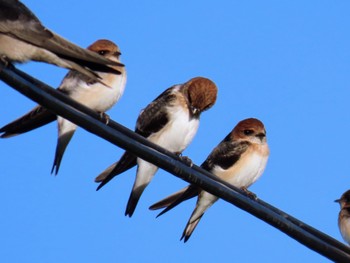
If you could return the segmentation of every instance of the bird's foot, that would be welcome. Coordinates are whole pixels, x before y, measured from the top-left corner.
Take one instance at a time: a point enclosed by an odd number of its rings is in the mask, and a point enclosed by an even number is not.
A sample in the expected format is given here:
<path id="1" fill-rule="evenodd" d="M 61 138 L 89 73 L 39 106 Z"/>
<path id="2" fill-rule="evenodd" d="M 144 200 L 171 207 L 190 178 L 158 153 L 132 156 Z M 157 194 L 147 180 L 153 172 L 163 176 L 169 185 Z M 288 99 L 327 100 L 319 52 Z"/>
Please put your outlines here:
<path id="1" fill-rule="evenodd" d="M 183 154 L 181 153 L 177 153 L 177 154 L 181 160 L 182 161 L 187 165 L 190 167 L 194 166 L 193 165 L 193 162 L 192 161 L 189 157 L 181 155 Z"/>
<path id="2" fill-rule="evenodd" d="M 257 195 L 247 189 L 248 188 L 242 187 L 241 189 L 247 196 L 253 200 L 257 200 Z"/>
<path id="3" fill-rule="evenodd" d="M 107 125 L 108 125 L 110 120 L 110 116 L 104 112 L 101 112 L 100 115 L 101 121 L 102 121 Z"/>
<path id="4" fill-rule="evenodd" d="M 13 70 L 14 66 L 11 62 L 6 56 L 2 55 L 1 57 L 0 55 L 0 60 L 4 66 L 8 68 L 12 68 Z"/>

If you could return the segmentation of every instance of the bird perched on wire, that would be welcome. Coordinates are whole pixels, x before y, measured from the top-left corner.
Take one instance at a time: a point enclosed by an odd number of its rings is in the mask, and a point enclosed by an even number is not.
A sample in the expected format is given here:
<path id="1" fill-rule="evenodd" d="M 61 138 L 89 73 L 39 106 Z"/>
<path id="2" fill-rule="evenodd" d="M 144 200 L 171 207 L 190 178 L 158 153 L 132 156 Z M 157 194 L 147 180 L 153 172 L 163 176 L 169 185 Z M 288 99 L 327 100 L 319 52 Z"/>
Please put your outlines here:
<path id="1" fill-rule="evenodd" d="M 150 141 L 174 153 L 179 154 L 189 145 L 196 133 L 199 125 L 199 119 L 202 112 L 209 109 L 215 104 L 217 95 L 217 87 L 211 80 L 201 77 L 196 77 L 183 84 L 174 85 L 166 90 L 144 109 L 141 112 L 137 120 L 135 132 L 145 137 Z M 150 182 L 156 172 L 158 167 L 139 158 L 129 152 L 125 152 L 119 160 L 104 171 L 94 181 L 102 183 L 97 187 L 97 191 L 114 177 L 122 173 L 136 165 L 138 166 L 136 177 L 126 210 L 125 215 L 132 216 L 141 195 L 146 187 Z"/>
<path id="2" fill-rule="evenodd" d="M 249 118 L 239 122 L 234 128 L 213 150 L 201 166 L 204 169 L 233 185 L 251 194 L 247 189 L 252 184 L 261 176 L 265 168 L 269 155 L 269 150 L 266 138 L 266 133 L 264 125 L 260 120 L 253 118 Z M 189 185 L 189 186 L 167 197 L 151 206 L 150 209 L 154 210 L 166 207 L 158 216 L 168 211 L 184 201 L 196 196 L 198 196 L 196 206 L 186 226 L 181 238 L 186 242 L 190 237 L 206 210 L 219 198 L 203 190 L 199 187 L 195 185 Z"/>
<path id="3" fill-rule="evenodd" d="M 99 73 L 101 81 L 93 81 L 85 75 L 77 71 L 73 70 L 69 71 L 60 84 L 58 90 L 80 103 L 102 114 L 113 106 L 120 98 L 123 94 L 126 82 L 126 72 L 125 67 L 112 66 L 122 73 L 118 75 L 111 73 Z M 47 124 L 57 119 L 58 125 L 58 138 L 54 162 L 51 172 L 58 173 L 63 154 L 77 127 L 75 124 L 55 114 L 42 106 L 38 105 L 32 110 L 23 116 L 12 122 L 6 125 L 0 129 L 0 138 L 6 138 L 27 132 Z M 107 59 L 115 62 L 119 62 L 119 57 L 120 51 L 118 46 L 110 40 L 98 40 L 87 48 L 90 52 L 100 54 Z M 110 88 L 105 88 L 106 83 Z"/>
<path id="4" fill-rule="evenodd" d="M 335 200 L 336 203 L 337 201 L 340 205 L 340 211 L 338 217 L 338 226 L 342 236 L 345 241 L 349 244 L 350 244 L 350 190 L 348 190 L 342 195 L 340 199 Z"/>
<path id="5" fill-rule="evenodd" d="M 100 76 L 97 72 L 102 72 L 118 74 L 123 74 L 121 69 L 124 65 L 118 61 L 109 59 L 101 53 L 88 50 L 82 48 L 61 37 L 43 26 L 37 17 L 23 4 L 17 0 L 0 0 L 0 58 L 4 63 L 17 62 L 26 62 L 30 60 L 45 62 L 80 72 L 95 81 L 100 81 Z"/>

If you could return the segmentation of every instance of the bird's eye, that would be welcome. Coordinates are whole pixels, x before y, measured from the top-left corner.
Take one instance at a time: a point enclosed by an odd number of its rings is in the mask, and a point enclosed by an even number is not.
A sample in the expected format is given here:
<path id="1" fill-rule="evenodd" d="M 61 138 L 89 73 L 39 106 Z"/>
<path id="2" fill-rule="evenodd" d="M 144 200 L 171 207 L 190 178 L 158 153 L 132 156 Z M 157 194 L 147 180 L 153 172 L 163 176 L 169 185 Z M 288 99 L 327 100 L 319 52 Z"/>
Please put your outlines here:
<path id="1" fill-rule="evenodd" d="M 106 50 L 101 50 L 97 52 L 99 53 L 98 54 L 103 56 L 107 54 L 109 52 Z"/>
<path id="2" fill-rule="evenodd" d="M 253 132 L 253 130 L 247 130 L 249 129 L 245 130 L 242 132 L 246 135 L 251 135 Z"/>

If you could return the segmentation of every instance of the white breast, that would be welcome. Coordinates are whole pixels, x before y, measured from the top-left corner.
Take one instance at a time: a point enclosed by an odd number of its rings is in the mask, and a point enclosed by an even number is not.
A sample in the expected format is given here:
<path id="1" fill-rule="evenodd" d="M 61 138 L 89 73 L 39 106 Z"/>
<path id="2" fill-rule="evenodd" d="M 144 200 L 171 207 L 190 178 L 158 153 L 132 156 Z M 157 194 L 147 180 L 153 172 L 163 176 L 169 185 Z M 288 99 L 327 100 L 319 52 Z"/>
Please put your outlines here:
<path id="1" fill-rule="evenodd" d="M 350 218 L 348 217 L 347 216 L 346 220 L 342 220 L 340 226 L 340 231 L 343 238 L 346 242 L 350 244 Z M 344 217 L 343 219 L 345 219 Z"/>
<path id="2" fill-rule="evenodd" d="M 257 180 L 262 174 L 265 168 L 268 158 L 268 157 L 257 152 L 257 153 L 247 150 L 247 152 L 243 154 L 239 160 L 229 169 L 225 170 L 218 166 L 215 166 L 212 172 L 219 177 L 233 185 L 240 188 L 243 187 L 247 188 Z"/>
<path id="3" fill-rule="evenodd" d="M 65 90 L 72 90 L 70 97 L 90 108 L 96 111 L 100 112 L 104 112 L 111 108 L 120 98 L 123 94 L 126 82 L 126 74 L 116 75 L 112 74 L 113 79 L 108 83 L 109 87 L 106 86 L 100 83 L 95 83 L 90 85 L 80 79 L 76 78 L 65 78 L 61 85 L 62 87 L 63 85 Z M 108 79 L 111 80 L 111 78 Z"/>
<path id="4" fill-rule="evenodd" d="M 180 153 L 189 145 L 196 133 L 198 129 L 199 125 L 199 119 L 189 119 L 189 114 L 187 110 L 184 110 L 184 108 L 179 106 L 174 106 L 169 108 L 170 121 L 167 124 L 162 130 L 148 137 L 149 140 L 163 147 L 172 152 Z"/>

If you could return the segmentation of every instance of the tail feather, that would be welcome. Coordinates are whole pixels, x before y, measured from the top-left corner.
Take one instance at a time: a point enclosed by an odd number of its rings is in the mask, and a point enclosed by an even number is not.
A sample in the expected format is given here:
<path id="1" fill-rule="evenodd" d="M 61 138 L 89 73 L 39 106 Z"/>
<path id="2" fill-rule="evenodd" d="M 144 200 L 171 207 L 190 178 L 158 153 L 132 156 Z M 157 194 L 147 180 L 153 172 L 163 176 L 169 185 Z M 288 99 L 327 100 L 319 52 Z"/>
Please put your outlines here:
<path id="1" fill-rule="evenodd" d="M 101 82 L 101 78 L 97 73 L 90 69 L 81 65 L 70 58 L 66 59 L 65 58 L 61 58 L 56 61 L 55 60 L 55 64 L 59 66 L 67 68 L 71 70 L 77 71 L 86 76 L 91 80 Z M 64 63 L 61 62 L 64 61 Z"/>
<path id="2" fill-rule="evenodd" d="M 47 41 L 43 43 L 39 43 L 39 46 L 42 45 L 47 49 L 54 53 L 63 58 L 67 58 L 80 64 L 86 66 L 91 67 L 92 70 L 94 70 L 93 65 L 99 66 L 109 67 L 106 65 L 119 66 L 125 66 L 119 62 L 113 61 L 90 50 L 82 48 L 68 41 L 62 37 L 52 32 L 52 38 Z M 38 41 L 32 38 L 31 41 L 32 42 Z M 90 65 L 85 63 L 91 63 Z"/>
<path id="3" fill-rule="evenodd" d="M 115 69 L 107 66 L 106 65 L 96 64 L 89 62 L 79 62 L 79 60 L 70 58 L 66 59 L 62 58 L 61 59 L 57 59 L 54 64 L 63 67 L 73 70 L 82 74 L 88 78 L 86 82 L 98 82 L 106 86 L 106 88 L 110 86 L 103 81 L 98 73 L 101 72 L 111 73 L 119 75 L 121 74 L 121 71 Z M 87 66 L 83 66 L 80 64 L 83 64 Z M 64 61 L 64 63 L 61 62 Z"/>
<path id="4" fill-rule="evenodd" d="M 189 239 L 197 225 L 207 209 L 214 203 L 219 199 L 215 196 L 207 192 L 203 191 L 201 191 L 197 200 L 196 206 L 188 222 L 181 238 L 181 241 L 183 238 L 185 243 L 188 239 Z"/>
<path id="5" fill-rule="evenodd" d="M 158 167 L 154 165 L 143 160 L 139 160 L 138 165 L 137 174 L 135 180 L 128 202 L 126 210 L 125 215 L 130 217 L 132 216 L 134 212 L 141 195 L 145 189 L 151 181 L 158 169 Z"/>
<path id="6" fill-rule="evenodd" d="M 185 193 L 189 186 L 186 187 L 178 191 L 153 204 L 148 208 L 151 210 L 157 210 L 162 208 L 166 208 L 167 207 L 173 203 L 177 200 Z"/>
<path id="7" fill-rule="evenodd" d="M 51 174 L 53 173 L 57 176 L 60 166 L 65 150 L 73 135 L 74 135 L 75 129 L 70 131 L 69 131 L 59 136 L 58 139 L 56 149 L 55 156 L 51 172 Z"/>
<path id="8" fill-rule="evenodd" d="M 115 163 L 110 166 L 99 175 L 95 178 L 95 182 L 101 182 L 97 189 L 98 190 L 101 188 L 116 176 L 124 172 L 133 167 L 137 164 L 137 159 L 134 155 L 127 152 L 125 152 L 118 162 Z"/>
<path id="9" fill-rule="evenodd" d="M 100 82 L 104 84 L 101 79 L 97 72 L 104 72 L 108 73 L 121 74 L 121 71 L 115 68 L 116 66 L 120 67 L 124 67 L 123 63 L 113 61 L 90 50 L 82 48 L 68 41 L 55 33 L 51 32 L 53 37 L 47 41 L 43 43 L 46 48 L 56 54 L 64 63 L 63 63 L 58 59 L 55 63 L 59 66 L 65 67 L 70 69 L 75 70 L 87 76 L 93 80 Z M 30 39 L 34 42 L 36 40 Z"/>
<path id="10" fill-rule="evenodd" d="M 144 184 L 135 189 L 133 189 L 130 195 L 127 205 L 125 213 L 125 216 L 133 217 L 132 216 L 135 210 L 139 200 L 143 192 L 148 184 Z"/>
<path id="11" fill-rule="evenodd" d="M 72 67 L 70 68 L 80 72 L 85 74 L 85 76 L 87 72 L 88 76 L 95 76 L 99 77 L 97 73 L 97 72 L 110 73 L 116 74 L 119 75 L 121 74 L 121 71 L 103 64 L 96 63 L 73 58 L 69 57 L 66 59 L 63 55 L 61 58 L 68 64 Z M 80 66 L 83 65 L 85 66 Z"/>
<path id="12" fill-rule="evenodd" d="M 158 202 L 152 205 L 149 209 L 154 210 L 160 209 L 166 207 L 162 212 L 157 215 L 157 218 L 175 207 L 181 203 L 198 195 L 201 189 L 197 186 L 193 185 L 190 185 Z"/>
<path id="13" fill-rule="evenodd" d="M 93 71 L 107 72 L 117 74 L 121 74 L 121 71 L 115 69 L 113 66 L 124 67 L 122 63 L 115 61 L 113 61 L 90 50 L 82 48 L 76 45 L 56 34 L 48 30 L 45 32 L 51 36 L 48 38 L 42 38 L 35 34 L 30 34 L 17 31 L 15 36 L 34 45 L 41 47 L 50 51 L 56 55 L 57 59 L 52 56 L 50 58 L 50 63 L 63 67 L 79 71 L 85 75 L 90 77 L 95 80 L 99 79 L 98 75 Z M 38 57 L 37 60 L 43 61 L 47 61 L 47 58 L 43 57 Z"/>
<path id="14" fill-rule="evenodd" d="M 180 240 L 184 240 L 185 244 L 188 241 L 192 234 L 199 222 L 201 218 L 204 214 L 204 212 L 201 216 L 196 218 L 195 220 L 191 221 L 191 218 L 188 222 L 183 232 L 182 236 Z"/>

